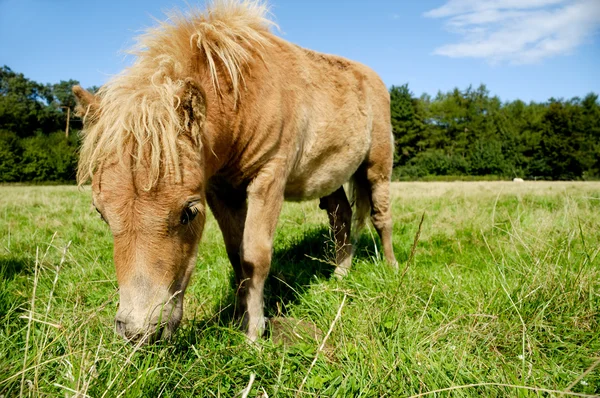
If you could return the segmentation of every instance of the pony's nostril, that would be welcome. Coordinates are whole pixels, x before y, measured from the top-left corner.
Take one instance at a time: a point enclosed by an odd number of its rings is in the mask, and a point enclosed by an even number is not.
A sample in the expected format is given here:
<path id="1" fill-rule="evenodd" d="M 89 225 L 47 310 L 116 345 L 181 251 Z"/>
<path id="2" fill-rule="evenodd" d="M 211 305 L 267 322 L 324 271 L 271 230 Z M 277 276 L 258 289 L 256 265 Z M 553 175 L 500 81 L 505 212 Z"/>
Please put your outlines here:
<path id="1" fill-rule="evenodd" d="M 115 323 L 116 330 L 119 335 L 123 337 L 126 337 L 126 327 L 125 323 L 119 320 L 116 320 Z"/>

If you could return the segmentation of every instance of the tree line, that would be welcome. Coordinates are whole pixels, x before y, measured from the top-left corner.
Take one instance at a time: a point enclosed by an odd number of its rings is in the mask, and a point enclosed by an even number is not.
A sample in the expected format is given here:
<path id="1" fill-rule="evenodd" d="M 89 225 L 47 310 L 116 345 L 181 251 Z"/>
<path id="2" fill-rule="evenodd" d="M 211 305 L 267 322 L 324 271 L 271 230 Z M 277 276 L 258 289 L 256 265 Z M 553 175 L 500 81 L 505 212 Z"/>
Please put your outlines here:
<path id="1" fill-rule="evenodd" d="M 394 175 L 396 179 L 406 180 L 445 176 L 454 177 L 466 176 L 555 180 L 579 180 L 598 179 L 600 175 L 600 106 L 597 93 L 589 93 L 583 98 L 576 97 L 568 100 L 551 98 L 545 103 L 531 102 L 527 104 L 520 100 L 504 103 L 496 96 L 491 96 L 485 85 L 464 90 L 455 89 L 446 93 L 439 92 L 434 99 L 427 94 L 416 98 L 406 85 L 390 89 L 392 122 L 396 150 L 394 158 Z"/>
<path id="2" fill-rule="evenodd" d="M 431 97 L 425 94 L 417 98 L 406 85 L 390 88 L 392 128 L 395 142 L 394 165 L 394 178 L 398 180 L 472 178 L 515 178 L 558 180 L 584 180 L 600 178 L 600 105 L 597 94 L 593 93 L 567 100 L 551 98 L 545 103 L 525 103 L 521 101 L 503 102 L 496 96 L 491 96 L 484 84 L 477 88 L 457 89 Z M 70 80 L 52 84 L 40 84 L 5 66 L 0 69 L 0 182 L 74 182 L 77 161 L 78 133 L 82 126 L 80 120 L 71 114 L 76 102 L 70 88 L 79 81 Z M 97 87 L 90 87 L 90 91 L 97 91 Z M 70 134 L 65 134 L 69 123 Z"/>

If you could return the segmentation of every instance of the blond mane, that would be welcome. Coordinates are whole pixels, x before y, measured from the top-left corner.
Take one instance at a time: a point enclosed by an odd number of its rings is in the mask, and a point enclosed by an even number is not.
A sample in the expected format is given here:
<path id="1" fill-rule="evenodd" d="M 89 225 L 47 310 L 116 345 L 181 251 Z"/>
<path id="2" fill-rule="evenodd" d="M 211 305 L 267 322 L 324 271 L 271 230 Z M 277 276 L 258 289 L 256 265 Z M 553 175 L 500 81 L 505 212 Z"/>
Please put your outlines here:
<path id="1" fill-rule="evenodd" d="M 187 78 L 197 75 L 202 69 L 207 71 L 217 96 L 227 95 L 222 88 L 225 79 L 236 102 L 244 85 L 242 70 L 252 57 L 260 55 L 260 50 L 270 43 L 266 34 L 274 23 L 268 19 L 267 5 L 258 0 L 213 0 L 204 11 L 192 10 L 187 13 L 173 11 L 167 14 L 169 18 L 137 38 L 138 43 L 130 52 L 137 57 L 133 65 L 114 77 L 98 91 L 99 102 L 98 111 L 88 110 L 86 126 L 83 131 L 77 177 L 80 185 L 86 182 L 93 176 L 100 163 L 117 153 L 119 160 L 131 155 L 134 167 L 139 167 L 142 161 L 147 168 L 149 185 L 147 189 L 155 185 L 162 173 L 172 173 L 178 180 L 181 176 L 179 156 L 182 145 L 190 145 L 190 140 L 179 139 L 183 132 L 188 131 L 197 150 L 201 145 L 201 128 L 186 126 L 186 120 L 191 115 L 183 115 L 180 108 L 182 91 Z"/>

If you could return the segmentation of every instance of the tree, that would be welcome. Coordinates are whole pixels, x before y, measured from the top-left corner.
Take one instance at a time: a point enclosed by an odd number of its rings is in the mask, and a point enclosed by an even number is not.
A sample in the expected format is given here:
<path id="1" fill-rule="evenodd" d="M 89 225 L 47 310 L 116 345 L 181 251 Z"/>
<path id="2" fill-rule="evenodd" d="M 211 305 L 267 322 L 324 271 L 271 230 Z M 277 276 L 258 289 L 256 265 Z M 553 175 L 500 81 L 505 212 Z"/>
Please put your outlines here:
<path id="1" fill-rule="evenodd" d="M 55 131 L 59 125 L 58 115 L 54 109 L 47 107 L 53 100 L 52 91 L 47 87 L 25 78 L 23 74 L 14 73 L 9 67 L 5 66 L 0 69 L 0 125 L 3 129 L 14 132 L 20 137 L 32 136 L 36 131 Z"/>
<path id="2" fill-rule="evenodd" d="M 69 111 L 63 107 L 74 107 L 75 100 L 70 88 L 78 81 L 71 80 L 52 85 L 43 85 L 26 78 L 23 74 L 17 73 L 6 66 L 0 68 L 0 182 L 27 181 L 73 181 L 76 162 L 76 136 L 70 140 L 63 137 Z"/>
<path id="3" fill-rule="evenodd" d="M 71 79 L 72 80 L 64 81 L 64 80 L 57 84 L 50 86 L 51 88 L 54 99 L 53 104 L 55 108 L 60 115 L 60 121 L 65 127 L 65 133 L 68 137 L 68 133 L 70 126 L 72 112 L 76 105 L 76 100 L 72 91 L 72 87 L 79 84 L 79 82 Z"/>
<path id="4" fill-rule="evenodd" d="M 419 100 L 414 98 L 406 83 L 404 86 L 393 86 L 390 90 L 391 114 L 391 120 L 393 133 L 395 144 L 394 162 L 395 166 L 404 164 L 419 151 L 423 143 L 425 128 L 424 108 L 420 104 Z"/>
<path id="5" fill-rule="evenodd" d="M 21 158 L 21 149 L 18 136 L 12 132 L 0 131 L 0 182 L 17 182 L 21 180 L 20 166 Z"/>

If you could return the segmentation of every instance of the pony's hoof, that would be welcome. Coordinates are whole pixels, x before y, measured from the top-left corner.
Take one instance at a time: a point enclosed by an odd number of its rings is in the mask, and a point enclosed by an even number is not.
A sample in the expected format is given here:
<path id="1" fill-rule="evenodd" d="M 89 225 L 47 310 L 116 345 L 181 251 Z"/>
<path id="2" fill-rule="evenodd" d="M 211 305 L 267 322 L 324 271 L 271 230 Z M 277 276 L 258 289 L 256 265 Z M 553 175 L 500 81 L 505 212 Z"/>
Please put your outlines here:
<path id="1" fill-rule="evenodd" d="M 342 279 L 347 276 L 350 270 L 350 268 L 348 267 L 343 267 L 338 265 L 335 269 L 334 272 L 334 276 L 338 279 Z"/>

